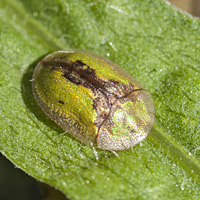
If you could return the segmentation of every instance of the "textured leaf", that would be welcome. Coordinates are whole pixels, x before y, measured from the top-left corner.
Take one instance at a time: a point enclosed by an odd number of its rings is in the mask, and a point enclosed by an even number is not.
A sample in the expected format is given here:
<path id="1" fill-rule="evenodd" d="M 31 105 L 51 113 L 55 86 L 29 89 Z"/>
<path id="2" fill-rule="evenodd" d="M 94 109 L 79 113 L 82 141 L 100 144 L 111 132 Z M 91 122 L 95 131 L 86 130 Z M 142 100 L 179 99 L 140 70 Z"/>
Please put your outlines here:
<path id="1" fill-rule="evenodd" d="M 18 167 L 35 178 L 51 185 L 62 191 L 70 199 L 178 199 L 199 199 L 200 191 L 200 149 L 200 102 L 200 78 L 200 21 L 178 11 L 162 0 L 107 1 L 81 0 L 30 1 L 22 0 L 0 0 L 0 7 L 0 97 L 0 151 Z M 33 70 L 37 62 L 46 54 L 59 49 L 68 49 L 70 48 L 86 49 L 109 58 L 123 68 L 141 83 L 143 87 L 151 93 L 155 102 L 156 114 L 156 121 L 153 131 L 145 141 L 131 149 L 126 151 L 118 152 L 118 157 L 111 152 L 96 149 L 98 156 L 97 160 L 93 149 L 77 141 L 58 127 L 43 114 L 33 98 L 31 87 L 31 81 Z"/>

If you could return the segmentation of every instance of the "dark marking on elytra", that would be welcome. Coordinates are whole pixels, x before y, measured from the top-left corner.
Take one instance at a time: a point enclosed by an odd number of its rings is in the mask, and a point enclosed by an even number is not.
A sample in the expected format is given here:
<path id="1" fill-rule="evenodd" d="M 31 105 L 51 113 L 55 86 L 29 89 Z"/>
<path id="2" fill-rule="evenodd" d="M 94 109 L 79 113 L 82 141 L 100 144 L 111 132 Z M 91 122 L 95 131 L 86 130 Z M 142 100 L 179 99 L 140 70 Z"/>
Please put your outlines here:
<path id="1" fill-rule="evenodd" d="M 94 98 L 93 103 L 93 109 L 95 109 L 97 114 L 97 118 L 94 123 L 98 128 L 97 139 L 101 126 L 109 119 L 111 124 L 112 123 L 110 118 L 112 118 L 112 108 L 116 102 L 120 99 L 126 99 L 131 93 L 144 89 L 136 89 L 130 84 L 124 84 L 119 82 L 115 80 L 103 80 L 97 76 L 96 71 L 86 64 L 81 60 L 72 61 L 65 58 L 59 58 L 55 60 L 57 61 L 41 62 L 45 66 L 51 66 L 51 71 L 56 70 L 62 72 L 64 77 L 69 81 L 77 85 L 81 85 L 91 90 L 96 98 Z M 60 101 L 58 102 L 64 105 L 64 102 Z"/>
<path id="2" fill-rule="evenodd" d="M 64 105 L 65 103 L 62 101 L 60 100 L 58 101 L 59 103 Z"/>

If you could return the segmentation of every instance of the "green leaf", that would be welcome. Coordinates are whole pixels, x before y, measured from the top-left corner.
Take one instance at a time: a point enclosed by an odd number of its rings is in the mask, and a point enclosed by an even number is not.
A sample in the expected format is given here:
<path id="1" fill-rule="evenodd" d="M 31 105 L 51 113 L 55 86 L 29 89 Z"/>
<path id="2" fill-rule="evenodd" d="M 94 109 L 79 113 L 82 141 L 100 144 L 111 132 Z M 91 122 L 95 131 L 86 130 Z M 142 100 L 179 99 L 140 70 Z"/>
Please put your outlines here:
<path id="1" fill-rule="evenodd" d="M 177 10 L 162 0 L 105 1 L 85 0 L 58 0 L 52 1 L 0 0 L 0 7 L 0 97 L 0 151 L 18 167 L 35 178 L 51 185 L 63 192 L 70 199 L 168 199 L 199 199 L 200 193 L 200 102 L 200 34 L 200 21 L 188 15 Z M 98 156 L 97 160 L 93 149 L 77 141 L 58 127 L 43 114 L 33 98 L 31 87 L 31 81 L 33 70 L 37 62 L 46 54 L 59 49 L 68 49 L 70 48 L 86 49 L 109 58 L 127 71 L 151 93 L 155 102 L 156 114 L 156 122 L 153 130 L 149 137 L 142 143 L 127 151 L 117 152 L 118 157 L 111 152 L 96 149 Z"/>

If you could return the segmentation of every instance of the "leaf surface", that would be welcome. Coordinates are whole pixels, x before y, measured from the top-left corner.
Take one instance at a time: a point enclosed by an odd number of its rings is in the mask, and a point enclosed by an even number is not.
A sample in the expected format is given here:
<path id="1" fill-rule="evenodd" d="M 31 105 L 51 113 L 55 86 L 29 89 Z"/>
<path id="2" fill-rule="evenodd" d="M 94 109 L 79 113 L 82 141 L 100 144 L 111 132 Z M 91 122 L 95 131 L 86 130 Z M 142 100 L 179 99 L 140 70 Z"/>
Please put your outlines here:
<path id="1" fill-rule="evenodd" d="M 107 1 L 81 0 L 30 1 L 22 0 L 0 0 L 0 7 L 0 97 L 0 151 L 18 167 L 35 178 L 51 185 L 63 192 L 70 199 L 164 199 L 198 199 L 200 195 L 200 149 L 200 119 L 200 91 L 200 34 L 200 21 L 177 10 L 162 0 Z M 129 150 L 117 152 L 118 157 L 111 152 L 96 149 L 98 160 L 93 149 L 77 141 L 58 127 L 44 115 L 34 100 L 31 87 L 32 74 L 35 66 L 45 55 L 56 50 L 69 49 L 85 49 L 109 58 L 123 68 L 137 80 L 147 90 L 151 93 L 155 103 L 156 113 L 156 123 L 149 137 L 142 143 Z"/>

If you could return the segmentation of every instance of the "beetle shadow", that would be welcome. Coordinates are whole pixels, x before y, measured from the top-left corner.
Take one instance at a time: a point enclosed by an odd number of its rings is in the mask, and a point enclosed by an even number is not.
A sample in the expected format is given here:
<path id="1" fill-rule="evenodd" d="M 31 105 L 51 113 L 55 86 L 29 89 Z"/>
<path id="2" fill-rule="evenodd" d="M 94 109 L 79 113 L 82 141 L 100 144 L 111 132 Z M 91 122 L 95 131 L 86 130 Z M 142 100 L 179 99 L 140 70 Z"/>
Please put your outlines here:
<path id="1" fill-rule="evenodd" d="M 33 72 L 38 62 L 42 60 L 48 53 L 44 55 L 35 60 L 32 64 L 30 64 L 23 76 L 22 78 L 21 85 L 22 97 L 25 104 L 27 108 L 36 118 L 49 127 L 59 133 L 63 133 L 64 131 L 59 127 L 50 119 L 45 115 L 41 109 L 37 104 L 33 95 L 32 90 L 32 81 L 31 83 Z M 36 124 L 36 121 L 33 122 Z M 30 117 L 31 119 L 33 118 L 31 117 Z"/>

